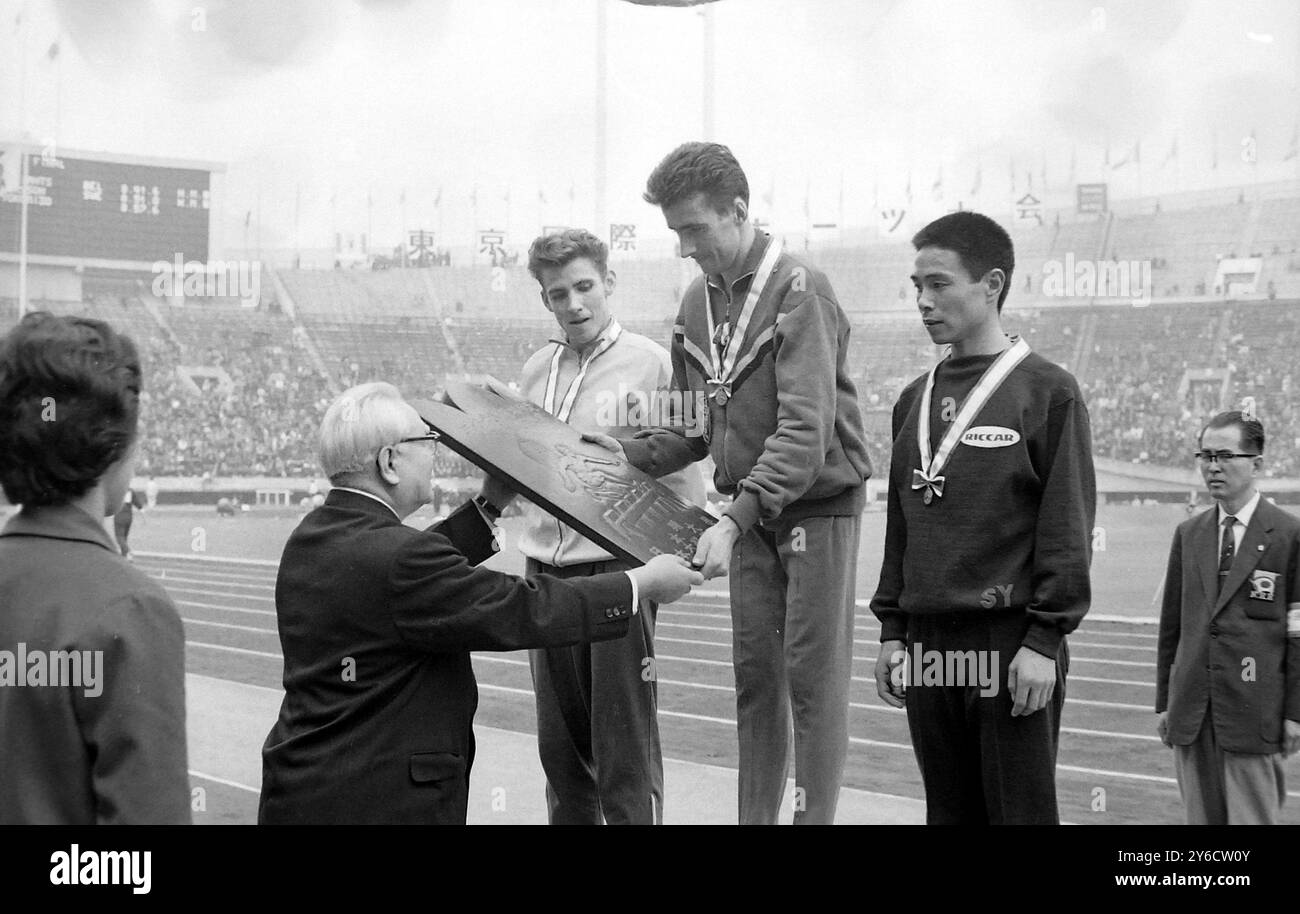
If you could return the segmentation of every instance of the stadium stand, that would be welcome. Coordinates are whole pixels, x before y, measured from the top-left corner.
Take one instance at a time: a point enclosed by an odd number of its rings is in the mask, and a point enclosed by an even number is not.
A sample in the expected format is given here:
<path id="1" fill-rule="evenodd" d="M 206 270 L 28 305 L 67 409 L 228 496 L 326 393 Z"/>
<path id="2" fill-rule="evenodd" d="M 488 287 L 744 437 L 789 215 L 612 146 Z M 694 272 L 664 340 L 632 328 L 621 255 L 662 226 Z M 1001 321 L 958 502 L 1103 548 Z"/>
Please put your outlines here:
<path id="1" fill-rule="evenodd" d="M 1259 286 L 1272 298 L 1300 298 L 1300 198 L 1263 200 L 1253 248 L 1264 257 Z"/>
<path id="2" fill-rule="evenodd" d="M 1293 303 L 1288 307 L 1279 307 L 1277 302 L 1268 301 L 1233 305 L 1230 321 L 1231 334 L 1226 343 L 1227 366 L 1235 385 L 1229 402 L 1238 403 L 1245 397 L 1255 397 L 1257 411 L 1271 435 L 1266 447 L 1270 476 L 1300 476 L 1300 391 L 1297 387 L 1300 377 L 1300 304 Z"/>
<path id="3" fill-rule="evenodd" d="M 457 343 L 464 364 L 475 374 L 486 373 L 508 382 L 516 381 L 524 362 L 530 354 L 540 348 L 559 331 L 554 319 L 544 318 L 510 320 L 499 318 L 459 319 L 449 319 L 448 326 Z"/>
<path id="4" fill-rule="evenodd" d="M 1247 250 L 1240 246 L 1250 211 L 1250 205 L 1240 203 L 1124 216 L 1115 220 L 1109 243 L 1103 255 L 1105 259 L 1153 261 L 1153 281 L 1156 294 L 1164 296 L 1214 294 L 1213 283 L 1216 263 L 1223 257 L 1247 255 Z"/>
<path id="5" fill-rule="evenodd" d="M 1004 319 L 1007 330 L 1025 335 L 1034 349 L 1076 373 L 1089 404 L 1097 455 L 1130 462 L 1186 469 L 1196 429 L 1210 414 L 1252 396 L 1270 434 L 1267 474 L 1300 475 L 1300 197 L 1290 197 L 1063 219 L 1015 230 L 1018 265 Z M 536 283 L 520 263 L 497 267 L 481 266 L 373 271 L 282 270 L 284 309 L 272 293 L 255 309 L 241 308 L 231 300 L 187 298 L 181 307 L 152 298 L 145 279 L 86 273 L 81 302 L 33 301 L 32 308 L 105 319 L 135 337 L 146 361 L 143 474 L 195 477 L 313 475 L 317 423 L 330 396 L 355 383 L 382 378 L 417 396 L 433 396 L 450 376 L 488 373 L 513 382 L 527 356 L 556 334 L 555 324 L 540 306 Z M 853 322 L 848 360 L 859 388 L 878 476 L 885 472 L 890 444 L 890 410 L 903 386 L 927 369 L 941 351 L 930 343 L 916 317 L 909 243 L 903 239 L 813 250 L 809 256 L 830 278 Z M 686 271 L 679 259 L 622 257 L 612 263 L 619 277 L 614 309 L 626 327 L 668 346 Z M 1156 299 L 1147 307 L 1084 297 L 1050 299 L 1042 293 L 1043 264 L 1072 255 L 1077 259 L 1150 259 L 1155 265 Z M 1258 294 L 1226 299 L 1211 287 L 1219 258 L 1232 255 L 1263 258 Z M 444 452 L 439 469 L 453 476 L 469 469 L 461 459 Z M 16 321 L 16 301 L 0 298 L 0 330 Z"/>
<path id="6" fill-rule="evenodd" d="M 442 387 L 447 374 L 455 371 L 455 361 L 448 347 L 440 320 L 432 319 L 398 318 L 391 321 L 356 319 L 352 320 L 305 318 L 302 328 L 315 342 L 327 367 L 341 389 L 372 380 L 391 380 L 411 396 L 429 396 Z"/>

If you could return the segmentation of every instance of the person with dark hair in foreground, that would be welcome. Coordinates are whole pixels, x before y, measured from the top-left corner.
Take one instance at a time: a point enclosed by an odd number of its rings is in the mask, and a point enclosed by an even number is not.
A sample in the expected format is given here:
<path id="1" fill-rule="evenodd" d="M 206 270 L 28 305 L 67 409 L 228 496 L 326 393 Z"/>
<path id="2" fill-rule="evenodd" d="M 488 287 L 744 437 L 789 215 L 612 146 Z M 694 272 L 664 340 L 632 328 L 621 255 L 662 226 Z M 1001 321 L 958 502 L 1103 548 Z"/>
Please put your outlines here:
<path id="1" fill-rule="evenodd" d="M 1215 508 L 1180 524 L 1175 532 L 1167 567 L 1158 641 L 1156 710 L 1158 736 L 1174 753 L 1175 769 L 1188 824 L 1275 824 L 1286 795 L 1282 759 L 1300 749 L 1300 519 L 1263 499 L 1255 485 L 1263 467 L 1264 429 L 1259 420 L 1235 410 L 1216 414 L 1200 432 L 1195 456 Z"/>
<path id="2" fill-rule="evenodd" d="M 1078 626 L 1090 605 L 1089 569 L 1096 496 L 1088 414 L 1074 376 L 1002 331 L 1001 314 L 1015 265 L 1008 233 L 986 216 L 960 211 L 933 221 L 916 235 L 913 276 L 921 320 L 934 343 L 952 347 L 934 368 L 906 386 L 894 408 L 885 551 L 878 587 L 870 606 L 882 625 L 875 675 L 879 696 L 892 707 L 905 707 L 926 796 L 930 824 L 1056 824 L 1059 820 L 1054 778 L 1068 658 L 1065 636 Z"/>
<path id="3" fill-rule="evenodd" d="M 172 601 L 158 584 L 126 562 L 103 525 L 122 503 L 135 468 L 141 368 L 135 345 L 104 322 L 37 312 L 26 316 L 0 343 L 0 484 L 9 500 L 22 506 L 0 534 L 0 688 L 0 823 L 90 824 L 187 823 L 191 821 L 185 721 L 183 627 Z"/>

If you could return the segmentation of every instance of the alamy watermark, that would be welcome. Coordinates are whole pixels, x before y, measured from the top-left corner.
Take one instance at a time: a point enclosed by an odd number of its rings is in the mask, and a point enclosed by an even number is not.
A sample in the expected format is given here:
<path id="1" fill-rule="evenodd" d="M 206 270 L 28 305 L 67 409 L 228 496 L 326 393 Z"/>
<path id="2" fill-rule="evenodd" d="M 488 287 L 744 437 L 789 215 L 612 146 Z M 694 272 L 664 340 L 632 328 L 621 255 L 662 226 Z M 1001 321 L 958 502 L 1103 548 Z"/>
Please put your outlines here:
<path id="1" fill-rule="evenodd" d="M 683 427 L 687 437 L 699 437 L 707 434 L 708 408 L 705 391 L 651 390 L 637 389 L 620 382 L 617 391 L 608 389 L 600 390 L 596 396 L 596 422 L 605 427 L 671 428 Z"/>
<path id="2" fill-rule="evenodd" d="M 1136 305 L 1149 305 L 1153 293 L 1152 264 L 1150 260 L 1121 260 L 1099 261 L 1088 259 L 1076 259 L 1072 253 L 1067 253 L 1064 260 L 1048 259 L 1043 266 L 1042 294 L 1049 297 L 1082 298 L 1110 298 L 1127 300 Z"/>
<path id="3" fill-rule="evenodd" d="M 16 651 L 0 650 L 0 687 L 41 687 L 82 688 L 86 697 L 95 698 L 103 694 L 103 650 L 46 651 L 39 649 L 29 650 L 25 642 L 18 642 Z"/>
<path id="4" fill-rule="evenodd" d="M 148 894 L 151 889 L 151 851 L 80 850 L 80 845 L 73 843 L 67 851 L 56 851 L 51 856 L 50 883 L 54 885 L 117 885 L 130 886 L 134 894 Z"/>
<path id="5" fill-rule="evenodd" d="M 153 279 L 151 290 L 154 296 L 167 299 L 182 299 L 186 297 L 239 298 L 242 306 L 248 308 L 256 307 L 261 297 L 261 262 L 240 260 L 230 261 L 185 261 L 182 254 L 177 253 L 172 261 L 157 261 L 152 265 Z"/>
<path id="6" fill-rule="evenodd" d="M 936 686 L 941 687 L 956 687 L 979 686 L 981 697 L 992 697 L 998 693 L 1000 682 L 999 651 L 973 650 L 926 650 L 920 641 L 912 643 L 909 650 L 895 650 L 889 659 L 893 667 L 889 674 L 895 691 L 901 692 L 910 687 Z"/>

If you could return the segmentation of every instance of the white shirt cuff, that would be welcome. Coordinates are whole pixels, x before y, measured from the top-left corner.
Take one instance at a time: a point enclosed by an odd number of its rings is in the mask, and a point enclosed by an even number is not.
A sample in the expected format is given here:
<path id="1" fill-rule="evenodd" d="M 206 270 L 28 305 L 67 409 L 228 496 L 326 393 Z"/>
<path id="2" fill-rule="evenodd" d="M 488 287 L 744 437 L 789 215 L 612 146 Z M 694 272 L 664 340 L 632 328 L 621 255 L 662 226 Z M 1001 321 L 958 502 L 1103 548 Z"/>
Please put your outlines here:
<path id="1" fill-rule="evenodd" d="M 501 548 L 496 533 L 496 523 L 477 502 L 473 503 L 480 517 L 492 533 L 493 537 L 492 548 L 494 552 L 499 552 Z"/>
<path id="2" fill-rule="evenodd" d="M 630 571 L 624 571 L 631 583 L 632 593 L 632 615 L 636 617 L 639 607 L 639 590 L 636 578 Z"/>

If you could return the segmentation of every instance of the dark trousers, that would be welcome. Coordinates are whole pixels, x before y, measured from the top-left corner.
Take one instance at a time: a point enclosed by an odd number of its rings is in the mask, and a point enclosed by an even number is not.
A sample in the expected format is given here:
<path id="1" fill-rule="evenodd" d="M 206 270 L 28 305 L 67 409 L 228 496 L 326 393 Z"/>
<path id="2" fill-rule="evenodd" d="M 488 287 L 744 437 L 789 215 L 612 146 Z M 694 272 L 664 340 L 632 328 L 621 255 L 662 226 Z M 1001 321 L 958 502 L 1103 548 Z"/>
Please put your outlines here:
<path id="1" fill-rule="evenodd" d="M 996 693 L 987 697 L 968 675 L 964 686 L 948 681 L 941 685 L 920 685 L 914 662 L 907 682 L 906 709 L 912 741 L 925 788 L 928 824 L 1059 824 L 1055 777 L 1061 713 L 1065 698 L 1068 650 L 1063 639 L 1056 660 L 1056 686 L 1046 707 L 1028 716 L 1011 717 L 1013 700 L 1007 685 L 1009 667 L 1029 626 L 1025 612 L 1019 610 L 1000 613 L 962 613 L 910 617 L 907 644 L 909 657 L 915 657 L 914 644 L 926 652 L 985 652 L 986 661 L 996 657 Z"/>
<path id="2" fill-rule="evenodd" d="M 662 824 L 663 770 L 657 718 L 657 688 L 654 661 L 654 628 L 657 604 L 644 600 L 624 639 L 529 651 L 537 707 L 539 755 L 546 775 L 549 821 L 553 824 Z M 526 575 L 542 573 L 568 578 L 629 569 L 628 563 L 612 561 L 554 568 L 528 559 Z"/>

